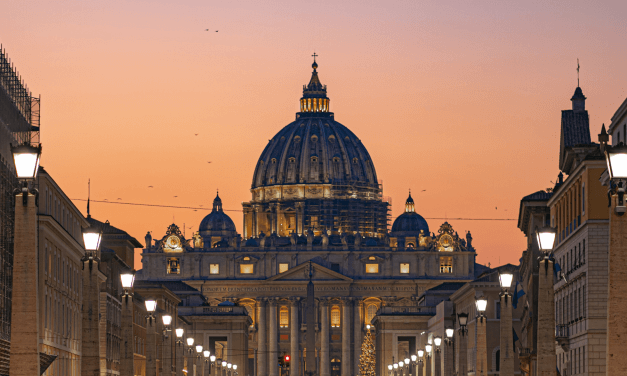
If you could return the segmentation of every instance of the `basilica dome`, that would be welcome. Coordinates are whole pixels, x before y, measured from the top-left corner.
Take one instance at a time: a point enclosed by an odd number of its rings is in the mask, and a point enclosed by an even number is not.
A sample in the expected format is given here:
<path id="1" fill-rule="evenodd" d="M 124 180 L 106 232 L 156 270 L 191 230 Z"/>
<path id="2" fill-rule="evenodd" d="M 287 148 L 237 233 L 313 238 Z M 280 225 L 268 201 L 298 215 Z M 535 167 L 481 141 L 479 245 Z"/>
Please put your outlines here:
<path id="1" fill-rule="evenodd" d="M 422 216 L 415 212 L 415 208 L 413 199 L 410 193 L 406 203 L 406 204 L 404 213 L 397 217 L 393 224 L 391 234 L 393 236 L 418 236 L 422 230 L 425 236 L 429 235 L 429 228 L 427 222 Z"/>
<path id="2" fill-rule="evenodd" d="M 222 202 L 218 194 L 213 202 L 213 207 L 212 212 L 203 219 L 199 227 L 199 234 L 204 238 L 215 236 L 229 236 L 235 234 L 236 230 L 234 223 L 228 215 L 224 213 L 222 206 Z"/>
<path id="3" fill-rule="evenodd" d="M 296 184 L 315 184 L 354 185 L 378 188 L 378 182 L 374 166 L 369 154 L 359 138 L 345 126 L 334 120 L 334 114 L 329 112 L 329 100 L 326 94 L 326 85 L 322 85 L 319 80 L 317 70 L 318 65 L 314 61 L 312 77 L 308 85 L 304 86 L 303 95 L 300 101 L 301 111 L 297 115 L 297 119 L 283 128 L 270 140 L 259 158 L 253 177 L 252 189 L 277 185 Z"/>

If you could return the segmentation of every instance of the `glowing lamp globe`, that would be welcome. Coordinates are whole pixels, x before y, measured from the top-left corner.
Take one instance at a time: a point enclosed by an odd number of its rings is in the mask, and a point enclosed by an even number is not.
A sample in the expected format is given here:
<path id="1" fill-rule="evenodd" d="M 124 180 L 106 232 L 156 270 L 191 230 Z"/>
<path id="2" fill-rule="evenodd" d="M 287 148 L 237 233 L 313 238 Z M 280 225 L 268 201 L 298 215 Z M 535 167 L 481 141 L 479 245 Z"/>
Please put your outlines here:
<path id="1" fill-rule="evenodd" d="M 398 363 L 399 367 L 403 367 L 404 366 L 404 362 L 402 361 L 401 361 Z"/>
<path id="2" fill-rule="evenodd" d="M 191 347 L 192 345 L 193 347 L 194 342 L 194 338 L 190 338 L 192 337 L 188 338 L 187 339 L 187 345 Z"/>
<path id="3" fill-rule="evenodd" d="M 129 289 L 133 287 L 135 276 L 133 273 L 125 273 L 120 275 L 122 287 L 125 289 Z"/>
<path id="4" fill-rule="evenodd" d="M 608 171 L 611 179 L 627 179 L 627 145 L 621 142 L 615 146 L 611 147 L 606 147 L 605 156 L 606 154 L 606 160 L 608 167 Z"/>
<path id="5" fill-rule="evenodd" d="M 184 334 L 184 329 L 180 328 L 176 328 L 178 329 L 175 329 L 176 337 L 178 338 L 182 338 Z"/>
<path id="6" fill-rule="evenodd" d="M 232 364 L 230 363 L 228 363 L 227 366 L 228 369 L 231 369 L 232 368 Z"/>
<path id="7" fill-rule="evenodd" d="M 237 365 L 234 364 L 232 368 L 235 370 L 237 369 Z"/>
<path id="8" fill-rule="evenodd" d="M 15 147 L 10 147 L 13 155 L 17 178 L 19 179 L 34 180 L 38 171 L 41 153 L 41 146 L 35 147 L 26 143 Z"/>
<path id="9" fill-rule="evenodd" d="M 536 229 L 536 234 L 539 247 L 541 251 L 547 252 L 552 250 L 555 242 L 556 234 L 555 229 L 550 227 L 543 227 L 545 228 Z"/>
<path id="10" fill-rule="evenodd" d="M 415 355 L 411 355 L 411 360 L 412 362 L 416 362 L 417 358 L 417 356 Z"/>
<path id="11" fill-rule="evenodd" d="M 206 350 L 203 351 L 203 355 L 206 359 L 207 358 L 210 356 L 210 351 Z"/>
<path id="12" fill-rule="evenodd" d="M 484 296 L 479 297 L 481 298 L 476 299 L 476 307 L 478 312 L 482 314 L 486 310 L 488 301 L 486 297 Z"/>
<path id="13" fill-rule="evenodd" d="M 447 338 L 452 338 L 454 334 L 454 329 L 452 328 L 448 328 L 445 330 Z"/>
<path id="14" fill-rule="evenodd" d="M 441 336 L 440 338 L 439 336 L 434 338 L 434 343 L 436 347 L 439 347 L 441 344 L 441 340 L 442 342 Z"/>
<path id="15" fill-rule="evenodd" d="M 367 325 L 366 326 L 367 330 L 370 330 L 371 326 L 369 324 Z"/>
<path id="16" fill-rule="evenodd" d="M 196 345 L 196 351 L 197 353 L 201 353 L 203 350 L 203 346 L 201 345 Z"/>
<path id="17" fill-rule="evenodd" d="M 388 369 L 391 371 L 393 369 L 393 365 L 389 364 L 391 365 L 388 365 Z"/>
<path id="18" fill-rule="evenodd" d="M 431 344 L 427 344 L 426 346 L 425 344 L 425 349 L 427 354 L 430 354 L 432 350 L 432 346 Z"/>
<path id="19" fill-rule="evenodd" d="M 508 272 L 504 272 L 504 273 L 499 274 L 499 278 L 500 284 L 503 289 L 508 289 L 511 287 L 513 279 L 513 274 Z"/>
<path id="20" fill-rule="evenodd" d="M 394 363 L 393 367 L 395 368 L 393 369 L 397 369 L 399 367 L 398 363 Z"/>
<path id="21" fill-rule="evenodd" d="M 88 251 L 98 251 L 101 241 L 102 235 L 102 231 L 92 226 L 91 226 L 83 230 L 83 237 L 85 249 Z"/>
<path id="22" fill-rule="evenodd" d="M 211 362 L 215 362 L 216 358 L 215 355 L 211 355 L 210 358 Z"/>
<path id="23" fill-rule="evenodd" d="M 422 350 L 419 350 L 417 351 L 418 355 L 419 358 L 423 358 L 424 356 L 424 350 L 420 349 Z"/>
<path id="24" fill-rule="evenodd" d="M 171 324 L 172 320 L 172 316 L 168 315 L 163 315 L 162 318 L 163 323 L 165 326 L 169 326 Z"/>
<path id="25" fill-rule="evenodd" d="M 222 361 L 221 365 L 223 366 L 221 367 L 226 367 L 227 363 L 226 361 Z"/>
<path id="26" fill-rule="evenodd" d="M 157 302 L 154 300 L 146 300 L 145 302 L 146 310 L 150 313 L 154 312 L 156 310 Z"/>

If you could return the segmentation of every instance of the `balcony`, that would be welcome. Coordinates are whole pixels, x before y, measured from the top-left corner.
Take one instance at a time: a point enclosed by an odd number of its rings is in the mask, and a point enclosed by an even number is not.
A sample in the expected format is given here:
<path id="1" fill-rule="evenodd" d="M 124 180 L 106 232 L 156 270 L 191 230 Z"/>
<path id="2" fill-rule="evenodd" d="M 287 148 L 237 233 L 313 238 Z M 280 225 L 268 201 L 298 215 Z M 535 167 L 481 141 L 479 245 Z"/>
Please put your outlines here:
<path id="1" fill-rule="evenodd" d="M 410 307 L 383 307 L 378 310 L 377 315 L 435 315 L 436 311 L 436 307 L 416 306 Z"/>
<path id="2" fill-rule="evenodd" d="M 556 325 L 555 334 L 555 339 L 565 352 L 569 351 L 569 334 L 570 330 L 568 325 Z"/>

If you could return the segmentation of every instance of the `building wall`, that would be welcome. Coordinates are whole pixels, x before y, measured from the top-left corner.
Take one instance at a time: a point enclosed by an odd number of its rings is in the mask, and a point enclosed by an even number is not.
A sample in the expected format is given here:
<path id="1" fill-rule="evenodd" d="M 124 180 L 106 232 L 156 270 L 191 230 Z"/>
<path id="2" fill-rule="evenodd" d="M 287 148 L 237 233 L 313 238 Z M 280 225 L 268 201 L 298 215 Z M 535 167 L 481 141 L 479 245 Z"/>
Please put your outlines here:
<path id="1" fill-rule="evenodd" d="M 85 219 L 47 172 L 42 169 L 39 174 L 38 184 L 40 193 L 38 218 L 39 222 L 39 245 L 40 341 L 42 352 L 59 356 L 43 375 L 50 376 L 80 376 L 82 312 L 82 276 L 81 272 L 84 249 L 82 243 L 82 226 L 87 226 Z"/>

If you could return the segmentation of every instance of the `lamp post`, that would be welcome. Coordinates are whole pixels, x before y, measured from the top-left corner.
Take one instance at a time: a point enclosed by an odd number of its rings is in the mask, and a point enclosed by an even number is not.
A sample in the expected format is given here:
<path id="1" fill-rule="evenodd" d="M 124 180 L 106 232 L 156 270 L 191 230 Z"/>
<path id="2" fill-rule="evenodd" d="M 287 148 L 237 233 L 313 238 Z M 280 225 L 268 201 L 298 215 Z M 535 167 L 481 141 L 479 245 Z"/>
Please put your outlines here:
<path id="1" fill-rule="evenodd" d="M 458 350 L 454 353 L 456 353 L 456 363 L 455 361 L 457 375 L 467 375 L 467 340 L 465 337 L 468 331 L 467 327 L 468 317 L 468 313 L 461 312 L 457 314 L 457 317 L 459 328 L 458 330 L 460 335 L 457 342 Z"/>
<path id="2" fill-rule="evenodd" d="M 389 375 L 392 376 L 393 365 L 391 364 L 388 365 Z"/>
<path id="3" fill-rule="evenodd" d="M 409 375 L 410 371 L 411 363 L 410 365 L 410 360 L 409 358 L 405 358 L 404 360 L 404 364 L 406 368 L 406 374 Z"/>
<path id="4" fill-rule="evenodd" d="M 221 372 L 220 370 L 221 376 L 226 376 L 226 369 L 225 371 L 227 364 L 227 362 L 223 360 L 221 363 Z"/>
<path id="5" fill-rule="evenodd" d="M 504 270 L 498 274 L 501 288 L 500 297 L 500 376 L 514 376 L 514 362 L 512 330 L 512 307 L 511 303 L 512 297 L 510 290 L 514 276 L 513 273 L 508 270 Z"/>
<path id="6" fill-rule="evenodd" d="M 176 343 L 176 362 L 175 366 L 176 372 L 176 376 L 183 376 L 184 356 L 184 350 L 183 337 L 185 332 L 183 328 L 175 329 L 176 340 L 175 345 Z"/>
<path id="7" fill-rule="evenodd" d="M 152 314 L 156 311 L 157 305 L 157 301 L 150 299 L 144 301 L 147 313 L 148 311 L 146 330 L 146 375 L 149 376 L 156 375 L 157 370 L 156 357 L 157 359 L 156 338 L 156 317 Z"/>
<path id="8" fill-rule="evenodd" d="M 83 302 L 82 311 L 83 315 L 82 326 L 82 342 L 81 371 L 85 374 L 98 374 L 100 371 L 100 326 L 99 318 L 100 314 L 100 286 L 101 280 L 99 274 L 99 263 L 98 252 L 102 238 L 102 231 L 93 224 L 88 228 L 83 231 L 83 238 L 85 249 L 85 253 L 81 260 L 83 263 L 83 278 L 82 282 Z"/>
<path id="9" fill-rule="evenodd" d="M 210 356 L 211 366 L 209 375 L 210 374 L 214 373 L 214 376 L 217 369 L 217 365 L 215 364 L 216 358 L 215 354 Z"/>
<path id="10" fill-rule="evenodd" d="M 168 376 L 172 376 L 172 368 L 173 364 L 172 357 L 172 345 L 171 347 L 172 340 L 168 333 L 172 331 L 170 326 L 173 320 L 172 316 L 166 313 L 161 316 L 163 325 L 162 352 L 162 369 L 164 374 Z"/>
<path id="11" fill-rule="evenodd" d="M 476 376 L 486 376 L 488 371 L 487 356 L 487 333 L 486 329 L 487 325 L 487 319 L 484 315 L 485 309 L 486 311 L 488 301 L 485 296 L 482 296 L 476 299 L 476 307 L 478 314 L 476 319 L 477 335 L 477 347 L 476 354 L 477 358 L 476 363 Z"/>
<path id="12" fill-rule="evenodd" d="M 16 147 L 11 146 L 17 176 L 23 188 L 14 190 L 15 200 L 15 224 L 13 266 L 12 270 L 13 276 L 11 320 L 10 375 L 14 376 L 39 375 L 39 340 L 38 247 L 37 190 L 32 186 L 37 176 L 38 169 L 41 152 L 41 145 L 37 148 L 27 143 Z M 19 205 L 18 195 L 22 194 L 22 205 Z M 32 195 L 35 200 L 28 200 Z"/>
<path id="13" fill-rule="evenodd" d="M 623 297 L 627 282 L 627 274 L 624 266 L 627 261 L 627 219 L 624 198 L 627 179 L 627 146 L 622 142 L 612 147 L 607 145 L 607 134 L 605 134 L 606 140 L 601 140 L 601 134 L 598 140 L 602 141 L 605 152 L 610 180 L 610 189 L 608 194 L 610 199 L 610 211 L 609 216 L 610 220 L 608 266 L 607 326 L 606 359 L 606 375 L 627 374 L 627 346 L 625 346 L 625 338 L 627 338 L 627 327 L 624 320 L 625 313 L 627 306 Z M 601 133 L 605 132 L 604 126 Z"/>
<path id="14" fill-rule="evenodd" d="M 196 365 L 197 373 L 200 373 L 202 369 L 202 358 L 203 346 L 199 344 L 198 343 L 195 347 L 196 353 Z"/>
<path id="15" fill-rule="evenodd" d="M 236 376 L 238 375 L 237 369 L 237 365 L 235 364 L 234 363 L 232 368 L 235 375 Z"/>
<path id="16" fill-rule="evenodd" d="M 232 364 L 231 363 L 227 363 L 227 368 L 228 376 L 232 376 L 231 375 Z"/>
<path id="17" fill-rule="evenodd" d="M 134 272 L 120 273 L 121 283 L 124 291 L 122 295 L 121 325 L 122 343 L 122 352 L 120 358 L 120 376 L 135 376 L 134 363 L 134 353 L 133 349 L 134 345 L 133 326 L 133 294 L 132 290 L 134 282 L 135 276 Z"/>
<path id="18" fill-rule="evenodd" d="M 555 229 L 548 227 L 536 229 L 536 237 L 540 251 L 545 255 L 539 259 L 538 282 L 538 311 L 537 344 L 537 374 L 540 376 L 551 375 L 555 374 L 556 367 L 555 344 L 555 318 L 553 268 L 554 263 L 551 255 L 555 241 L 556 233 Z"/>
<path id="19" fill-rule="evenodd" d="M 424 374 L 427 376 L 431 376 L 432 372 L 432 354 L 433 346 L 430 342 L 425 345 L 425 361 Z"/>
<path id="20" fill-rule="evenodd" d="M 209 369 L 210 369 L 209 365 L 210 359 L 210 352 L 209 350 L 205 350 L 203 351 L 204 363 L 204 369 L 202 375 L 205 376 L 209 374 Z"/>

